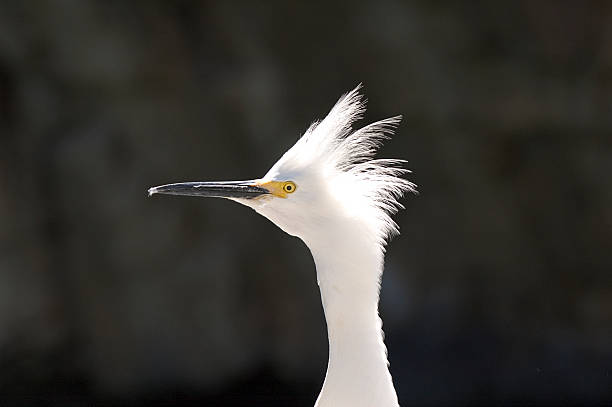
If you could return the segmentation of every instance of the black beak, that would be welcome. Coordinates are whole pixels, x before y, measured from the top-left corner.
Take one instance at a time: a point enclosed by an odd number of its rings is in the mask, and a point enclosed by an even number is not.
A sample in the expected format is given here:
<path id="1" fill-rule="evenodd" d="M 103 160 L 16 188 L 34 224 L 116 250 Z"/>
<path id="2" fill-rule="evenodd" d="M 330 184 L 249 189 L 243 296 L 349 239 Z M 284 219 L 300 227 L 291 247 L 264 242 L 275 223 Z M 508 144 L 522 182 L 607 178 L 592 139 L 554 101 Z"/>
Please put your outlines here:
<path id="1" fill-rule="evenodd" d="M 241 198 L 252 199 L 270 193 L 267 189 L 257 185 L 257 181 L 252 180 L 248 181 L 233 181 L 211 182 L 195 182 L 175 183 L 153 187 L 148 190 L 149 196 L 156 194 L 163 194 L 206 197 L 231 198 Z"/>

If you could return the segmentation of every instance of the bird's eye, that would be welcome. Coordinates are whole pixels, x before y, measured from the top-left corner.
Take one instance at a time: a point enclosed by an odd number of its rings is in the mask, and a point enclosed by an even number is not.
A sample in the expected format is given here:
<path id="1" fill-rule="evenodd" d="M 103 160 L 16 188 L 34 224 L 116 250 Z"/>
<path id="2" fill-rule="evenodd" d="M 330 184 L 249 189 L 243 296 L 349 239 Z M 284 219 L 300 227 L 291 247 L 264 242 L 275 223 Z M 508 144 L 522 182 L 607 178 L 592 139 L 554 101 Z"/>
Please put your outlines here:
<path id="1" fill-rule="evenodd" d="M 284 192 L 289 193 L 293 193 L 296 189 L 296 184 L 293 182 L 289 181 L 284 183 L 283 188 Z"/>

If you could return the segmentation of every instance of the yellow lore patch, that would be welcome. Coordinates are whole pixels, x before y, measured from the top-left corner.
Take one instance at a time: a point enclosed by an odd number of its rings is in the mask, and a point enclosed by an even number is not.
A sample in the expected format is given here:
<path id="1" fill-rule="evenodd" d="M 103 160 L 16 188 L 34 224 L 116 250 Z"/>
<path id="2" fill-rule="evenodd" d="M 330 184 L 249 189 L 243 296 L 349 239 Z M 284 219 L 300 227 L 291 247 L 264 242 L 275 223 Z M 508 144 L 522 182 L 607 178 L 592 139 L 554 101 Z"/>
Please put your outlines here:
<path id="1" fill-rule="evenodd" d="M 268 181 L 270 182 L 259 183 L 256 185 L 265 188 L 270 191 L 270 193 L 277 197 L 282 198 L 287 198 L 289 194 L 293 193 L 297 189 L 297 185 L 291 181 Z"/>

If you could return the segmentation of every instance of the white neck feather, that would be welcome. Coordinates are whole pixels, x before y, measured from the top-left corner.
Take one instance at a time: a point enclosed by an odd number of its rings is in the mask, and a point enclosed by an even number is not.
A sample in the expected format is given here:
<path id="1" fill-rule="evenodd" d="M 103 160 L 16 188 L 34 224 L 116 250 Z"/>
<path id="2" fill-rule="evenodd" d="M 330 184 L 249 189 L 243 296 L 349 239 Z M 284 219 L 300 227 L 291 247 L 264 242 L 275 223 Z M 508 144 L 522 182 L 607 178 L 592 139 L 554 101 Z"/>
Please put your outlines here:
<path id="1" fill-rule="evenodd" d="M 398 233 L 398 227 L 390 216 L 403 206 L 397 201 L 406 191 L 414 191 L 415 185 L 401 177 L 408 171 L 402 168 L 403 160 L 373 159 L 374 155 L 383 140 L 391 134 L 400 121 L 399 116 L 382 120 L 353 131 L 352 124 L 362 116 L 366 106 L 358 87 L 340 99 L 323 121 L 314 123 L 290 150 L 279 159 L 263 178 L 263 182 L 292 180 L 296 185 L 295 193 L 285 199 L 242 200 L 289 234 L 300 237 L 310 249 L 315 260 L 322 301 L 328 328 L 329 356 L 327 375 L 315 407 L 397 407 L 398 403 L 389 369 L 378 310 L 380 279 L 383 267 L 384 247 L 390 236 Z"/>
<path id="2" fill-rule="evenodd" d="M 340 232 L 335 236 L 328 233 L 307 240 L 315 261 L 319 286 L 328 329 L 329 349 L 329 359 L 326 377 L 315 407 L 389 407 L 398 406 L 398 401 L 389 370 L 381 326 L 381 320 L 378 315 L 379 287 L 380 278 L 382 273 L 384 253 L 379 245 L 373 243 L 370 238 L 371 233 L 358 229 L 360 223 L 344 222 L 334 229 Z"/>

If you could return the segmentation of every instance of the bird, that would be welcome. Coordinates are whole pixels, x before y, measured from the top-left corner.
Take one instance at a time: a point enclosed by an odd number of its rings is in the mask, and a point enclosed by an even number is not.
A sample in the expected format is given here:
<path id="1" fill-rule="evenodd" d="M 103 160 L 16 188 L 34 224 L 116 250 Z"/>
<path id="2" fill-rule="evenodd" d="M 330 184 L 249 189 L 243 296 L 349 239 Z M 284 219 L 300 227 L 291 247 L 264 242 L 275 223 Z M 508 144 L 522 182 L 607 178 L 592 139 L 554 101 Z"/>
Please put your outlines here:
<path id="1" fill-rule="evenodd" d="M 416 184 L 406 179 L 405 160 L 375 158 L 378 149 L 394 132 L 401 120 L 401 115 L 373 122 L 355 130 L 355 123 L 364 117 L 366 103 L 360 83 L 355 89 L 342 95 L 323 120 L 313 122 L 293 146 L 283 154 L 262 178 L 240 181 L 172 183 L 149 188 L 148 195 L 161 194 L 225 198 L 254 209 L 288 234 L 300 238 L 310 250 L 315 263 L 317 280 L 326 322 L 329 346 L 327 371 L 314 407 L 391 407 L 399 405 L 391 374 L 378 308 L 386 245 L 391 237 L 399 234 L 399 228 L 391 216 L 404 207 L 398 200 L 408 192 L 416 192 Z"/>

